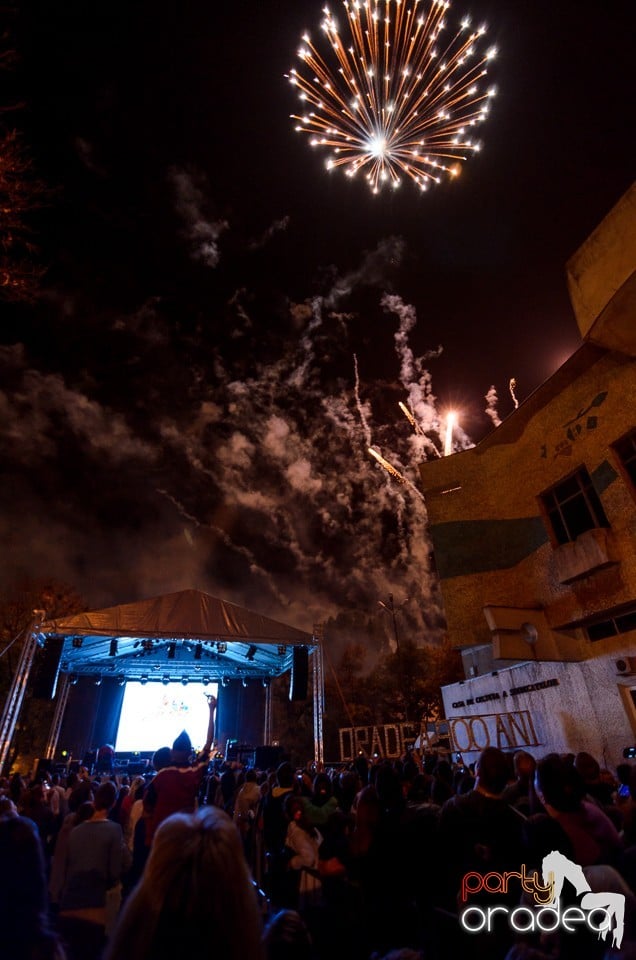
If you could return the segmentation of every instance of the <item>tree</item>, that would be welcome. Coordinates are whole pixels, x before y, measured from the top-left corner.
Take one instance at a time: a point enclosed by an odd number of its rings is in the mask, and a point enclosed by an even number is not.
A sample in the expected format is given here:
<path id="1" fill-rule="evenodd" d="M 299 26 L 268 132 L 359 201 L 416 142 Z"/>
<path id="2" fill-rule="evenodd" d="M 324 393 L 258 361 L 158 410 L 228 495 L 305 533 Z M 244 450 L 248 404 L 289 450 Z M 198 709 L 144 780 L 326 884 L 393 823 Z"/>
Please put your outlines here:
<path id="1" fill-rule="evenodd" d="M 273 712 L 273 727 L 277 739 L 284 749 L 297 764 L 303 765 L 308 759 L 312 758 L 314 753 L 313 740 L 313 696 L 310 689 L 306 700 L 289 702 L 289 688 L 290 680 L 289 675 L 284 675 L 272 682 Z"/>
<path id="2" fill-rule="evenodd" d="M 37 262 L 37 251 L 33 239 L 34 233 L 31 221 L 32 216 L 44 203 L 49 192 L 43 182 L 36 177 L 33 164 L 23 137 L 18 131 L 15 120 L 25 105 L 15 99 L 7 103 L 0 103 L 0 294 L 5 300 L 30 302 L 35 299 L 40 279 L 45 272 L 43 266 Z M 14 71 L 18 58 L 11 32 L 8 28 L 0 39 L 0 73 Z M 11 12 L 4 8 L 3 13 Z"/>
<path id="3" fill-rule="evenodd" d="M 51 579 L 22 579 L 9 586 L 0 597 L 0 702 L 3 706 L 19 661 L 27 631 L 32 622 L 34 610 L 43 610 L 46 619 L 54 619 L 82 611 L 86 605 L 71 585 Z M 24 772 L 29 770 L 35 759 L 41 756 L 47 740 L 54 709 L 53 701 L 37 700 L 32 693 L 32 687 L 28 685 L 14 736 L 9 759 L 9 768 L 18 764 Z M 37 669 L 37 656 L 33 670 Z"/>
<path id="4" fill-rule="evenodd" d="M 442 687 L 461 678 L 462 674 L 460 654 L 445 640 L 441 645 L 425 644 L 420 646 L 408 641 L 402 641 L 398 650 L 386 653 L 371 666 L 364 644 L 358 643 L 350 644 L 344 650 L 337 664 L 331 664 L 328 656 L 325 674 L 326 701 L 325 726 L 326 757 L 337 757 L 338 731 L 340 727 L 375 725 L 409 720 L 416 725 L 443 717 Z"/>
<path id="5" fill-rule="evenodd" d="M 383 718 L 375 722 L 408 721 L 416 723 L 443 717 L 442 686 L 456 681 L 462 676 L 460 655 L 446 640 L 442 645 L 425 644 L 419 647 L 410 641 L 402 641 L 398 650 L 383 657 L 368 678 L 368 694 L 377 704 L 376 713 Z"/>

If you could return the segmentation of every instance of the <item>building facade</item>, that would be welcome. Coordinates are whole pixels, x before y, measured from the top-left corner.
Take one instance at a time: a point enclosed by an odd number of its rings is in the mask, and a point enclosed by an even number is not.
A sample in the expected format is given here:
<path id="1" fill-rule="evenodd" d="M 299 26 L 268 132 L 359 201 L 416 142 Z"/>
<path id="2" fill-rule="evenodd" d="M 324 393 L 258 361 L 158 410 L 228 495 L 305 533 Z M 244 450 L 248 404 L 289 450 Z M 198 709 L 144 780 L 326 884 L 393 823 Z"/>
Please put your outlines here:
<path id="1" fill-rule="evenodd" d="M 624 196 L 567 265 L 568 287 L 583 340 L 577 352 L 481 443 L 469 450 L 421 465 L 421 474 L 451 643 L 462 651 L 466 680 L 442 691 L 455 745 L 470 757 L 488 742 L 508 748 L 524 746 L 539 755 L 555 750 L 588 750 L 611 765 L 620 761 L 624 748 L 636 744 L 636 185 Z"/>

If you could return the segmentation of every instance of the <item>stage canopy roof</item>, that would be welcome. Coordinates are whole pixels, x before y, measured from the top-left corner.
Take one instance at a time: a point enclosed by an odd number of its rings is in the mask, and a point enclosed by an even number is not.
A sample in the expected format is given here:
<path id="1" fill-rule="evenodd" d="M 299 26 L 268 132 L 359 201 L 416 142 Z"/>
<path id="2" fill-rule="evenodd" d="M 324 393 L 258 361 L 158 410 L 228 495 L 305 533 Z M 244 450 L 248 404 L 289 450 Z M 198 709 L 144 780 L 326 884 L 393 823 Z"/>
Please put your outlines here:
<path id="1" fill-rule="evenodd" d="M 125 604 L 45 622 L 35 629 L 43 645 L 61 643 L 60 672 L 76 676 L 115 677 L 122 681 L 218 681 L 240 678 L 273 678 L 291 669 L 294 646 L 315 646 L 313 635 L 196 590 L 185 590 L 133 603 Z"/>

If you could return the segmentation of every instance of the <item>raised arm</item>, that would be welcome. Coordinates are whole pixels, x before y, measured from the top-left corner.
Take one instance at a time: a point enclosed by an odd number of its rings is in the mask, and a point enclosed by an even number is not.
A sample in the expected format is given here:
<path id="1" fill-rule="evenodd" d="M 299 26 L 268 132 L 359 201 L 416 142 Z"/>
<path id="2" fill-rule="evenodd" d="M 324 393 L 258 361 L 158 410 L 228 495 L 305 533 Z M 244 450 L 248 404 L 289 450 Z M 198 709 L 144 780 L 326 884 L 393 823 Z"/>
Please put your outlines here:
<path id="1" fill-rule="evenodd" d="M 205 743 L 202 752 L 205 753 L 209 753 L 214 740 L 215 726 L 215 715 L 217 704 L 217 700 L 215 696 L 206 694 L 209 706 L 209 717 L 207 735 Z"/>

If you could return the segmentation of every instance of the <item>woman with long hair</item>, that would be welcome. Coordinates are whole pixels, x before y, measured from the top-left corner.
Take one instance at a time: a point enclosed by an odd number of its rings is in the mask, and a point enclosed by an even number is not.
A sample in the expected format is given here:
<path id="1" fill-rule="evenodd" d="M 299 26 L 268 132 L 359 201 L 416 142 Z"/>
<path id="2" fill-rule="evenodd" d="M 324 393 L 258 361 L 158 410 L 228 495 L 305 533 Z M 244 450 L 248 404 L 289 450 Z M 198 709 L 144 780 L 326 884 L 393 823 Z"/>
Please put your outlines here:
<path id="1" fill-rule="evenodd" d="M 229 960 L 259 960 L 263 955 L 261 921 L 255 892 L 244 857 L 238 832 L 232 820 L 218 807 L 205 806 L 191 814 L 178 813 L 167 818 L 157 829 L 143 875 L 123 909 L 105 956 L 105 960 L 170 960 L 182 956 L 207 957 L 205 946 L 209 942 L 209 954 Z"/>

